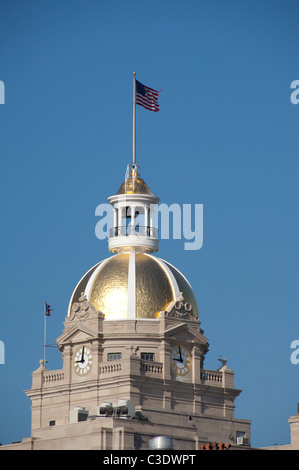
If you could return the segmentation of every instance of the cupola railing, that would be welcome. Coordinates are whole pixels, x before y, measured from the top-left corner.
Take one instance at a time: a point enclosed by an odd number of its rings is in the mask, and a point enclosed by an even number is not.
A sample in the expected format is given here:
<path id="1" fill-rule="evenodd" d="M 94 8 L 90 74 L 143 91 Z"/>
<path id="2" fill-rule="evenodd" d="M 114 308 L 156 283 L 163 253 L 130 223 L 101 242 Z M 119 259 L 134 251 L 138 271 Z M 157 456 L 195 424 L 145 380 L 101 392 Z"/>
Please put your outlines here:
<path id="1" fill-rule="evenodd" d="M 129 226 L 124 226 L 114 227 L 110 229 L 110 238 L 118 237 L 123 236 L 128 236 L 149 237 L 154 239 L 158 239 L 158 229 L 153 227 L 147 226 L 142 226 L 138 225 L 134 226 L 127 225 Z"/>

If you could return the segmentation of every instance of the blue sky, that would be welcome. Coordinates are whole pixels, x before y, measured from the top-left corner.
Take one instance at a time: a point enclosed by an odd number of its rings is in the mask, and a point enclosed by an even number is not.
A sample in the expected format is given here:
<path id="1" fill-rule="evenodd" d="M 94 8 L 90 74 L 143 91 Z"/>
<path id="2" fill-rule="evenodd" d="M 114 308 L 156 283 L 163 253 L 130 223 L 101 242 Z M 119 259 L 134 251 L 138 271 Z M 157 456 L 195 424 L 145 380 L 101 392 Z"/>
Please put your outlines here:
<path id="1" fill-rule="evenodd" d="M 204 364 L 206 368 L 217 369 L 219 354 L 227 358 L 229 367 L 235 372 L 235 386 L 243 391 L 236 401 L 236 417 L 252 420 L 252 446 L 290 443 L 288 418 L 297 413 L 299 365 L 290 363 L 290 343 L 298 338 L 298 149 L 299 106 L 290 103 L 291 81 L 299 79 L 298 52 L 298 2 L 289 0 L 132 1 L 64 0 L 38 1 L 2 0 L 0 19 L 0 79 L 5 83 L 5 104 L 0 106 L 1 194 L 1 296 L 0 339 L 5 343 L 5 364 L 0 366 L 0 441 L 4 444 L 30 436 L 30 401 L 23 392 L 31 387 L 31 374 L 43 356 L 43 305 L 45 297 L 55 309 L 47 324 L 49 343 L 60 336 L 70 297 L 77 282 L 90 267 L 108 256 L 107 242 L 95 237 L 95 208 L 117 191 L 124 178 L 126 166 L 132 159 L 132 72 L 144 84 L 160 91 L 160 113 L 153 113 L 137 107 L 137 163 L 152 192 L 167 204 L 204 204 L 204 243 L 199 251 L 185 251 L 183 240 L 162 240 L 158 255 L 181 270 L 191 282 L 197 298 L 202 327 L 211 345 Z M 61 368 L 60 353 L 54 348 L 48 350 L 48 369 Z"/>

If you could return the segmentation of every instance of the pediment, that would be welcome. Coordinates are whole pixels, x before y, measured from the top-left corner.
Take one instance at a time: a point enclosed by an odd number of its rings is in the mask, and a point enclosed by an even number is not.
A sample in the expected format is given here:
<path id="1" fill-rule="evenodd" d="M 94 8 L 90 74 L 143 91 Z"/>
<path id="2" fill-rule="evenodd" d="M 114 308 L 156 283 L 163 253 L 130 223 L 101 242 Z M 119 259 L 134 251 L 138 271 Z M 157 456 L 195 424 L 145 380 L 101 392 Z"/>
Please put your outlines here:
<path id="1" fill-rule="evenodd" d="M 194 342 L 204 344 L 208 344 L 208 339 L 201 333 L 199 328 L 195 326 L 195 327 L 186 322 L 181 322 L 174 325 L 168 325 L 168 327 L 164 333 L 166 337 L 178 340 L 179 341 Z"/>
<path id="2" fill-rule="evenodd" d="M 70 343 L 75 343 L 83 341 L 88 341 L 97 338 L 97 335 L 85 325 L 80 322 L 80 324 L 74 326 L 68 329 L 56 340 L 59 347 L 65 344 Z"/>

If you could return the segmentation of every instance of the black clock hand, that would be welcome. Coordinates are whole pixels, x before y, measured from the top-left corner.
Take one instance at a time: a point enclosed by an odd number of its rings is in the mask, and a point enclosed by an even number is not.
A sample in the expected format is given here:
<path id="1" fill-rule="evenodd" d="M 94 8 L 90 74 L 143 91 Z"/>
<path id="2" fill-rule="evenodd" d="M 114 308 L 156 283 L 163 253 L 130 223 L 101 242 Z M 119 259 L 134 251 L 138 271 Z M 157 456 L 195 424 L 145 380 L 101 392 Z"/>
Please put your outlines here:
<path id="1" fill-rule="evenodd" d="M 181 362 L 182 364 L 183 360 L 180 347 L 177 349 L 179 349 L 179 353 L 180 357 L 179 359 L 177 358 L 172 359 L 177 362 Z"/>
<path id="2" fill-rule="evenodd" d="M 77 360 L 76 363 L 84 363 L 84 358 L 83 360 L 81 359 L 79 360 Z"/>
<path id="3" fill-rule="evenodd" d="M 84 363 L 84 345 L 83 347 L 81 357 L 81 359 L 76 361 L 76 363 Z"/>
<path id="4" fill-rule="evenodd" d="M 82 364 L 84 361 L 84 346 L 83 346 L 81 360 Z"/>
<path id="5" fill-rule="evenodd" d="M 182 354 L 181 353 L 181 349 L 179 345 L 180 362 L 183 362 Z"/>

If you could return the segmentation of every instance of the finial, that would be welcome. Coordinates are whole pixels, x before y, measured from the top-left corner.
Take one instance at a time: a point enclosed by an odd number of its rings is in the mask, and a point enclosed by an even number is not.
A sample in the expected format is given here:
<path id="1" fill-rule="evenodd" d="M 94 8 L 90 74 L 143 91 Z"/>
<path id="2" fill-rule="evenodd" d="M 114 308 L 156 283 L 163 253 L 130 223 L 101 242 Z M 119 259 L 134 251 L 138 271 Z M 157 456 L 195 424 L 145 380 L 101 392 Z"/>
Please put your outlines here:
<path id="1" fill-rule="evenodd" d="M 227 363 L 227 359 L 223 358 L 222 358 L 221 354 L 218 359 L 218 362 L 219 360 L 222 364 L 221 368 L 222 367 L 225 366 Z"/>

